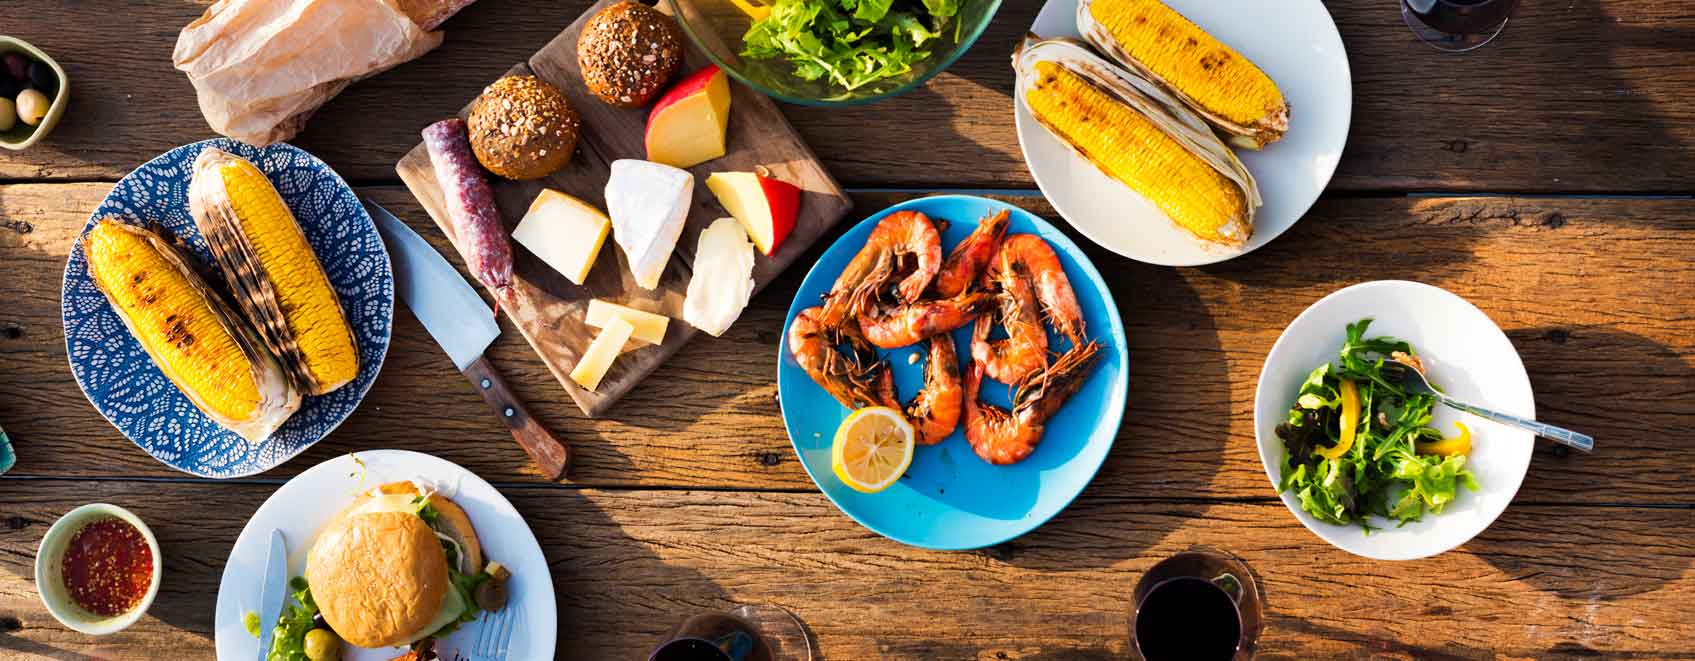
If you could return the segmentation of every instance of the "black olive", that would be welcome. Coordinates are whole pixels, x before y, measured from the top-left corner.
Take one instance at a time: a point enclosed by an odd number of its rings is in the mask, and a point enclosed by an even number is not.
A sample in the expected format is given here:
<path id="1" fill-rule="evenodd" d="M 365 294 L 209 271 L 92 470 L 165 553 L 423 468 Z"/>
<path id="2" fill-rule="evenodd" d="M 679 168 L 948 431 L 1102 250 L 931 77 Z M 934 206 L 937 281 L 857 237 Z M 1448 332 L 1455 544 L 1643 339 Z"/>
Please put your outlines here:
<path id="1" fill-rule="evenodd" d="M 5 66 L 5 73 L 18 83 L 22 84 L 28 81 L 28 68 L 29 60 L 21 53 L 13 52 L 4 54 L 2 59 Z"/>
<path id="2" fill-rule="evenodd" d="M 504 581 L 490 580 L 479 584 L 474 593 L 474 599 L 479 608 L 488 611 L 497 611 L 503 608 L 508 600 L 508 594 Z"/>
<path id="3" fill-rule="evenodd" d="M 55 94 L 57 85 L 56 77 L 50 67 L 43 62 L 37 61 L 30 63 L 28 67 L 28 78 L 30 86 L 51 97 Z"/>
<path id="4" fill-rule="evenodd" d="M 0 98 L 4 98 L 10 100 L 17 96 L 18 93 L 22 91 L 22 86 L 17 82 L 8 76 L 0 75 Z"/>
<path id="5" fill-rule="evenodd" d="M 313 615 L 312 628 L 330 629 L 322 613 L 317 613 Z"/>

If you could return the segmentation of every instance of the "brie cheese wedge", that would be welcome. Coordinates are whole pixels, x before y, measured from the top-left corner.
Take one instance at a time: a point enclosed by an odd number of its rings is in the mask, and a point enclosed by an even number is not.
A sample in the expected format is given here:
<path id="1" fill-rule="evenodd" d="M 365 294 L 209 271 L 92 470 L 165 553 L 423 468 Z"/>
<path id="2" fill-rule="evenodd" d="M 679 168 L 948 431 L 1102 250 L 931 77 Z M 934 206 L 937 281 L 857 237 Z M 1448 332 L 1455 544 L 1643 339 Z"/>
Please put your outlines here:
<path id="1" fill-rule="evenodd" d="M 605 197 L 615 241 L 625 255 L 637 284 L 650 291 L 657 287 L 685 223 L 692 200 L 693 177 L 687 171 L 654 162 L 621 158 L 611 164 Z"/>
<path id="2" fill-rule="evenodd" d="M 727 330 L 748 304 L 754 287 L 751 275 L 755 262 L 755 248 L 739 221 L 733 218 L 720 218 L 700 234 L 694 262 L 694 271 L 687 289 L 683 312 L 684 320 L 699 329 L 717 337 Z"/>

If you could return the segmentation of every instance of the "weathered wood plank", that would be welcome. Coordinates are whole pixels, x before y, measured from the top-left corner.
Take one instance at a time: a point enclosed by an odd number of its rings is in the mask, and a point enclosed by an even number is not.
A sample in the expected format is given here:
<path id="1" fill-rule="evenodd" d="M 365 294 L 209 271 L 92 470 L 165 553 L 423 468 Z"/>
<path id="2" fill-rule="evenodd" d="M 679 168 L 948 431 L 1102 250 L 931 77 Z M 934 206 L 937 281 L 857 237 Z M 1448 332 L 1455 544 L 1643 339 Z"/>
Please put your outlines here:
<path id="1" fill-rule="evenodd" d="M 741 603 L 773 603 L 790 609 L 814 631 L 825 659 L 1121 659 L 1128 643 L 1128 596 L 1141 572 L 1171 553 L 1199 545 L 1229 549 L 1258 572 L 1269 608 L 1261 658 L 1335 658 L 1344 656 L 1557 658 L 1596 655 L 1666 658 L 1694 655 L 1695 624 L 1686 607 L 1695 594 L 1691 568 L 1695 522 L 1687 509 L 1515 507 L 1472 544 L 1436 558 L 1404 563 L 1366 561 L 1334 549 L 1300 528 L 1279 504 L 1187 504 L 1130 500 L 1091 491 L 1062 517 L 1023 539 L 979 553 L 918 551 L 875 536 L 842 517 L 821 495 L 664 491 L 507 490 L 536 533 L 549 559 L 559 603 L 560 659 L 638 659 L 670 625 L 693 612 Z M 24 655 L 87 655 L 136 660 L 168 648 L 179 658 L 209 658 L 216 589 L 234 536 L 272 488 L 254 485 L 5 481 L 0 503 L 0 649 Z M 34 552 L 47 525 L 78 502 L 99 500 L 119 504 L 142 516 L 160 537 L 167 573 L 152 614 L 124 634 L 97 639 L 66 631 L 44 613 L 31 581 Z M 190 521 L 180 514 L 190 509 L 204 513 Z"/>
<path id="2" fill-rule="evenodd" d="M 1686 66 L 1695 37 L 1695 0 L 1615 0 L 1604 3 L 1523 3 L 1501 40 L 1464 57 L 1437 53 L 1412 37 L 1392 2 L 1328 2 L 1349 51 L 1355 103 L 1350 142 L 1333 186 L 1345 190 L 1680 191 L 1695 189 L 1695 171 L 1686 166 L 1695 139 L 1695 69 Z M 28 152 L 0 157 L 0 179 L 113 179 L 169 147 L 210 136 L 185 76 L 169 66 L 176 33 L 202 10 L 204 2 L 134 3 L 121 12 L 96 11 L 98 3 L 15 0 L 7 4 L 8 33 L 30 40 L 56 56 L 72 78 L 72 106 L 50 141 Z M 1043 3 L 1006 2 L 991 27 L 969 54 L 923 89 L 877 105 L 848 109 L 784 108 L 838 180 L 849 186 L 1031 186 L 1012 125 L 1008 55 Z M 419 128 L 452 112 L 508 67 L 543 46 L 591 2 L 505 1 L 476 3 L 446 23 L 447 43 L 419 60 L 352 86 L 322 110 L 298 141 L 354 180 L 393 181 L 392 164 L 416 141 Z M 111 57 L 111 44 L 125 44 L 123 57 Z"/>
<path id="3" fill-rule="evenodd" d="M 1258 253 L 1205 269 L 1167 269 L 1136 264 L 1092 247 L 1088 250 L 1118 297 L 1131 343 L 1130 408 L 1116 448 L 1091 490 L 1120 495 L 1270 497 L 1252 433 L 1252 398 L 1263 358 L 1287 322 L 1313 301 L 1342 286 L 1379 278 L 1423 279 L 1468 297 L 1508 331 L 1530 371 L 1542 419 L 1595 434 L 1600 450 L 1587 457 L 1562 457 L 1543 445 L 1519 494 L 1526 501 L 1606 503 L 1695 503 L 1694 450 L 1682 437 L 1694 425 L 1695 313 L 1681 292 L 1695 291 L 1695 273 L 1683 266 L 1695 258 L 1695 206 L 1684 200 L 1492 198 L 1327 200 L 1291 232 Z M 726 336 L 693 341 L 601 420 L 583 419 L 525 342 L 509 327 L 490 353 L 544 425 L 570 440 L 578 454 L 575 478 L 587 485 L 661 485 L 812 489 L 789 447 L 774 398 L 777 348 L 785 311 L 805 269 L 795 268 L 767 288 Z M 84 401 L 65 365 L 58 301 L 63 260 L 80 226 L 109 186 L 82 184 L 0 186 L 0 249 L 8 273 L 0 320 L 0 419 L 20 447 L 19 474 L 53 476 L 174 475 L 125 440 Z M 401 312 L 384 373 L 362 407 L 336 434 L 266 477 L 286 477 L 339 453 L 377 447 L 400 447 L 439 454 L 496 481 L 535 480 L 527 460 L 414 319 Z M 403 188 L 364 189 L 430 239 L 457 265 L 458 257 Z M 856 194 L 859 213 L 871 214 L 904 194 Z M 1052 218 L 1040 197 L 1009 198 Z"/>

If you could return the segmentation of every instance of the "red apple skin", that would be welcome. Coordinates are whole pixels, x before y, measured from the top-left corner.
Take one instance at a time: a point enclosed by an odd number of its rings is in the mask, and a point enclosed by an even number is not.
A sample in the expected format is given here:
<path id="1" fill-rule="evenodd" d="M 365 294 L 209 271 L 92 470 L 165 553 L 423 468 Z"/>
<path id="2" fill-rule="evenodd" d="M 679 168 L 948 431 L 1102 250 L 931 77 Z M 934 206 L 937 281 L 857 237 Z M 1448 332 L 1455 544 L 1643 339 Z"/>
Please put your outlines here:
<path id="1" fill-rule="evenodd" d="M 769 209 L 773 225 L 771 233 L 772 241 L 766 256 L 775 254 L 794 227 L 800 202 L 800 189 L 794 185 L 785 181 L 756 174 L 766 203 Z"/>
<path id="2" fill-rule="evenodd" d="M 651 135 L 654 119 L 670 106 L 698 93 L 703 93 L 706 87 L 715 76 L 722 75 L 720 70 L 715 64 L 710 64 L 689 75 L 674 85 L 656 102 L 651 111 L 644 132 L 644 137 Z"/>

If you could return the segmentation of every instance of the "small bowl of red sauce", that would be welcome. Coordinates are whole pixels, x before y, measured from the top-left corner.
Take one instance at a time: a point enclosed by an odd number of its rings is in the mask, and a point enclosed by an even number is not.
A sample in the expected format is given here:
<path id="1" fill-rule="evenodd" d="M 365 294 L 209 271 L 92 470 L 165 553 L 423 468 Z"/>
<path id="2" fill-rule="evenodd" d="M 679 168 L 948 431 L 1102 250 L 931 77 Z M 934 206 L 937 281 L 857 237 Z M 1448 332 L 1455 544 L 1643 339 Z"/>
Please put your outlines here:
<path id="1" fill-rule="evenodd" d="M 35 582 L 43 603 L 57 620 L 71 629 L 93 636 L 119 632 L 138 620 L 154 602 L 160 583 L 162 560 L 155 536 L 139 517 L 118 506 L 99 503 L 80 506 L 58 519 L 44 536 L 35 563 Z"/>

